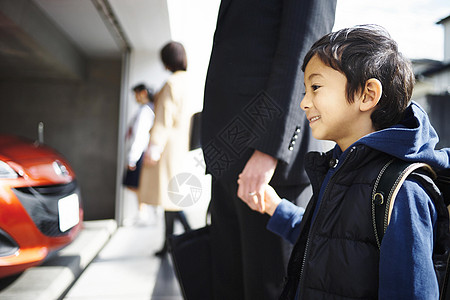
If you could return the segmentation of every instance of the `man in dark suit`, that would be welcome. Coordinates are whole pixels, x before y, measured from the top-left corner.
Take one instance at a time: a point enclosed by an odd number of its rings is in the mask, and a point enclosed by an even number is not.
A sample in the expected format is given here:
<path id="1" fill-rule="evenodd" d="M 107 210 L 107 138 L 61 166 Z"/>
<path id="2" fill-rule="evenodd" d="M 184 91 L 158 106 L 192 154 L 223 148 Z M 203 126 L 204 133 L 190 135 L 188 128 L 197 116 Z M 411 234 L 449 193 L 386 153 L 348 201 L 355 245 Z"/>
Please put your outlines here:
<path id="1" fill-rule="evenodd" d="M 214 299 L 234 300 L 245 299 L 276 299 L 281 291 L 287 263 L 291 247 L 265 228 L 269 216 L 252 211 L 239 198 L 251 197 L 260 212 L 264 212 L 264 185 L 270 182 L 280 196 L 297 200 L 297 204 L 305 205 L 309 197 L 308 181 L 303 166 L 303 155 L 310 150 L 322 150 L 318 141 L 312 139 L 307 118 L 299 107 L 304 87 L 301 66 L 304 55 L 318 38 L 331 31 L 334 21 L 336 0 L 222 0 L 219 11 L 212 52 L 206 81 L 202 119 L 202 145 L 208 173 L 212 174 L 211 226 L 213 265 L 213 281 Z M 240 184 L 236 184 L 239 176 Z"/>

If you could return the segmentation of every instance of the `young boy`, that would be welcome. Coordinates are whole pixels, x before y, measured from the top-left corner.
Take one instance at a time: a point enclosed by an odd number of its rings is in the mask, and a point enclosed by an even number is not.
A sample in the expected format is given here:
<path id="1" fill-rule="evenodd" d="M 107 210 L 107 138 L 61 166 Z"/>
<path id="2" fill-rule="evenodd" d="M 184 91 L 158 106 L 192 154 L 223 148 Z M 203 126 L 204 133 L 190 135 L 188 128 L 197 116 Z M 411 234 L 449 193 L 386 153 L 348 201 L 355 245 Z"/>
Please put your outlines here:
<path id="1" fill-rule="evenodd" d="M 389 225 L 378 250 L 372 223 L 371 208 L 371 192 L 377 176 L 384 165 L 394 157 L 413 162 L 420 161 L 428 164 L 437 170 L 450 167 L 450 149 L 434 150 L 438 138 L 424 111 L 415 103 L 409 104 L 414 82 L 414 75 L 409 62 L 398 52 L 397 45 L 383 28 L 373 25 L 366 25 L 342 30 L 326 35 L 315 43 L 305 57 L 303 65 L 306 90 L 301 106 L 309 119 L 313 137 L 336 142 L 335 148 L 327 153 L 308 153 L 305 158 L 305 165 L 313 187 L 314 195 L 305 210 L 284 199 L 280 199 L 271 187 L 267 185 L 265 197 L 266 214 L 272 215 L 267 228 L 295 244 L 290 258 L 287 281 L 281 299 L 439 299 L 439 289 L 432 258 L 437 216 L 435 205 L 430 197 L 418 182 L 408 178 L 402 186 L 396 198 Z M 248 200 L 249 207 L 257 211 L 256 204 Z"/>

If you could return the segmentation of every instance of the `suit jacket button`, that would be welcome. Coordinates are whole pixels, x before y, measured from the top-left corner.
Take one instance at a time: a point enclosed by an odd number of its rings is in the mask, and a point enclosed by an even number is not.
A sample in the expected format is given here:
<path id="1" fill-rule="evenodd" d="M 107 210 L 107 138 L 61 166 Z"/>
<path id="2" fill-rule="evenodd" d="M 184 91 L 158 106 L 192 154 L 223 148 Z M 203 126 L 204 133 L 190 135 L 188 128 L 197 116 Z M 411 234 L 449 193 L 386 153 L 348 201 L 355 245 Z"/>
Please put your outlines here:
<path id="1" fill-rule="evenodd" d="M 291 151 L 293 151 L 294 148 L 291 146 L 289 146 L 288 150 Z"/>

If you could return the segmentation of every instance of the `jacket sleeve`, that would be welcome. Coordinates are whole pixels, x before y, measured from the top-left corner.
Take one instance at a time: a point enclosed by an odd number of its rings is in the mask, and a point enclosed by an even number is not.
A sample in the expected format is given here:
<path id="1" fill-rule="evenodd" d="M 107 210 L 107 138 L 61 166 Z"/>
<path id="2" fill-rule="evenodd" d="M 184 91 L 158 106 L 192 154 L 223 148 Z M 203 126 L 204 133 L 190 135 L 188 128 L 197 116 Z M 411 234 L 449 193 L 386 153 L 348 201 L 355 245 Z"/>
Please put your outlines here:
<path id="1" fill-rule="evenodd" d="M 271 73 L 265 90 L 268 96 L 278 107 L 281 112 L 280 117 L 273 120 L 266 128 L 266 133 L 254 147 L 259 150 L 288 163 L 291 161 L 291 157 L 295 155 L 296 151 L 289 150 L 290 142 L 297 127 L 304 131 L 304 125 L 308 126 L 304 114 L 300 108 L 301 97 L 304 91 L 303 76 L 301 69 L 303 58 L 315 41 L 332 30 L 335 16 L 336 0 L 284 0 L 283 4 L 279 38 L 275 55 L 271 69 Z M 297 151 L 300 147 L 295 147 Z"/>
<path id="2" fill-rule="evenodd" d="M 282 199 L 282 202 L 278 206 L 269 221 L 267 225 L 267 229 L 280 236 L 292 244 L 296 242 L 300 233 L 300 224 L 303 217 L 304 212 L 304 208 L 297 206 L 288 200 Z"/>
<path id="3" fill-rule="evenodd" d="M 167 142 L 171 131 L 174 125 L 175 120 L 176 108 L 176 104 L 173 99 L 171 83 L 167 82 L 158 94 L 155 100 L 155 115 L 154 124 L 150 132 L 150 144 L 157 146 L 163 151 Z"/>
<path id="4" fill-rule="evenodd" d="M 381 244 L 380 255 L 379 290 L 379 299 L 385 300 L 390 299 L 439 299 L 438 284 L 434 269 L 432 258 L 434 236 L 433 231 L 437 216 L 433 202 L 421 185 L 413 180 L 406 180 L 400 190 L 394 203 L 391 219 Z"/>

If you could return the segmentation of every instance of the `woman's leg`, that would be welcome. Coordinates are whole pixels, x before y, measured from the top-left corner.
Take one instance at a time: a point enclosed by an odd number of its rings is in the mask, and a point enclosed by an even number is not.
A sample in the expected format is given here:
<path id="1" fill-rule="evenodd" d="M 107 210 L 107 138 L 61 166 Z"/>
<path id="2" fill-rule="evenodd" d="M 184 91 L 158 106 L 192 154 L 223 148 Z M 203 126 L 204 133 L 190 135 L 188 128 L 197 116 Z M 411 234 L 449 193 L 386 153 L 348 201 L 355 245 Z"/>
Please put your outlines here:
<path id="1" fill-rule="evenodd" d="M 178 211 L 176 215 L 178 219 L 181 223 L 183 226 L 185 231 L 187 231 L 191 230 L 191 228 L 183 211 Z"/>
<path id="2" fill-rule="evenodd" d="M 160 257 L 164 256 L 167 252 L 168 248 L 167 242 L 167 238 L 172 234 L 173 234 L 174 228 L 174 221 L 176 216 L 175 212 L 170 211 L 166 211 L 164 212 L 165 226 L 165 235 L 164 244 L 161 250 L 157 251 L 155 255 Z"/>

